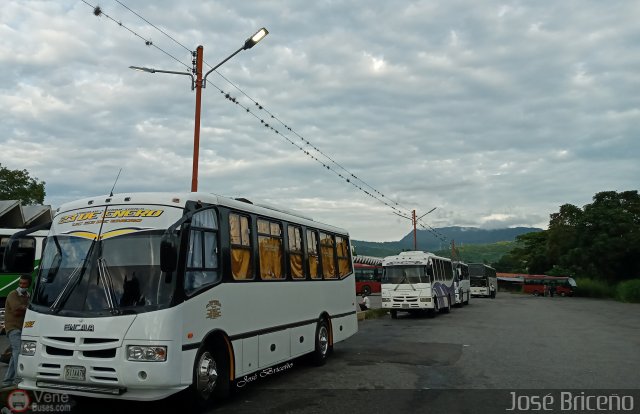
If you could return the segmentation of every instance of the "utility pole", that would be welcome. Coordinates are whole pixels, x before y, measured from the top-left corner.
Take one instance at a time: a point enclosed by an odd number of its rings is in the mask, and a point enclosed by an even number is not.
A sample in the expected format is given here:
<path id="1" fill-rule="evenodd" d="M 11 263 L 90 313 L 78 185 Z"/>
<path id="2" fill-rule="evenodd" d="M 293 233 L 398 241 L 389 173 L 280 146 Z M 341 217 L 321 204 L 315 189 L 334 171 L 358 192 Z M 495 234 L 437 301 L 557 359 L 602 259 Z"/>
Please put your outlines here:
<path id="1" fill-rule="evenodd" d="M 415 209 L 413 210 L 412 211 L 412 219 L 413 227 L 414 245 L 414 251 L 417 251 L 417 227 L 416 213 Z"/>
<path id="2" fill-rule="evenodd" d="M 202 72 L 203 60 L 203 45 L 198 45 L 196 52 L 196 79 L 195 83 L 196 93 L 195 116 L 194 135 L 193 162 L 191 191 L 196 193 L 198 185 L 198 175 L 199 153 L 200 128 L 201 106 L 201 100 L 203 81 L 202 83 L 203 76 Z"/>
<path id="3" fill-rule="evenodd" d="M 419 217 L 416 217 L 416 213 L 415 209 L 411 211 L 413 212 L 412 213 L 411 217 L 394 212 L 394 214 L 412 221 L 413 229 L 413 234 L 414 244 L 413 242 L 414 251 L 417 251 L 417 222 L 423 217 L 432 212 L 437 208 L 435 207 L 431 209 L 431 210 Z"/>

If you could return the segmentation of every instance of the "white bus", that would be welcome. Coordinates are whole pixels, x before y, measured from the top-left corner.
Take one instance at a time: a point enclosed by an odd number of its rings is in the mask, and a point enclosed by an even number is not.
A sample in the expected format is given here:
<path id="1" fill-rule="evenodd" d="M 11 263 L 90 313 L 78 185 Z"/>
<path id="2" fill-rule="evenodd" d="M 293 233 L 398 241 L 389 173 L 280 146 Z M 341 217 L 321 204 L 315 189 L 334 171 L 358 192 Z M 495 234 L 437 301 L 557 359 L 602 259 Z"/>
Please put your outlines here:
<path id="1" fill-rule="evenodd" d="M 438 311 L 449 312 L 454 299 L 453 280 L 453 271 L 450 259 L 436 256 L 431 253 L 419 251 L 403 252 L 396 256 L 391 256 L 384 258 L 382 263 L 383 267 L 382 290 L 382 308 L 390 309 L 391 317 L 396 319 L 398 310 L 411 313 L 429 311 L 434 313 Z"/>
<path id="2" fill-rule="evenodd" d="M 495 269 L 487 265 L 480 263 L 473 264 L 469 264 L 470 283 L 472 296 L 480 296 L 494 298 L 496 297 L 497 285 L 497 277 Z"/>
<path id="3" fill-rule="evenodd" d="M 5 248 L 8 243 L 11 236 L 25 230 L 12 228 L 8 229 L 0 229 L 0 333 L 4 332 L 4 311 L 6 299 L 9 293 L 18 287 L 18 283 L 21 273 L 36 274 L 40 261 L 44 239 L 49 231 L 36 231 L 24 237 L 20 237 L 14 259 L 15 267 L 19 269 L 19 272 L 5 270 L 3 266 Z"/>
<path id="4" fill-rule="evenodd" d="M 470 281 L 469 270 L 468 265 L 462 262 L 458 261 L 459 262 L 452 262 L 455 270 L 454 275 L 455 303 L 457 307 L 469 304 L 471 294 L 470 289 Z"/>
<path id="5" fill-rule="evenodd" d="M 211 400 L 226 395 L 232 385 L 251 380 L 251 376 L 290 360 L 308 353 L 316 364 L 323 364 L 334 344 L 348 338 L 357 331 L 352 260 L 348 232 L 272 206 L 262 207 L 243 199 L 231 199 L 203 193 L 164 194 L 160 193 L 137 193 L 84 199 L 56 209 L 24 327 L 18 373 L 22 389 L 134 400 L 156 400 L 184 390 L 197 405 L 205 405 Z"/>

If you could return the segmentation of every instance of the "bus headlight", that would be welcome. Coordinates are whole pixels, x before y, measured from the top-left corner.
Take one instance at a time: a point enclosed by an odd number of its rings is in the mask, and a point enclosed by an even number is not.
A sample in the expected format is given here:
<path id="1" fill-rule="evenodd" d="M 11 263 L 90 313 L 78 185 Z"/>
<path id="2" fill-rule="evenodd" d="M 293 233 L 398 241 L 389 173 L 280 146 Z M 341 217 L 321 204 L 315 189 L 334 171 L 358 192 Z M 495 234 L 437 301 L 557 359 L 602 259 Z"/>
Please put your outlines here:
<path id="1" fill-rule="evenodd" d="M 21 345 L 21 349 L 20 353 L 21 355 L 32 356 L 35 354 L 36 350 L 36 341 L 22 341 Z"/>
<path id="2" fill-rule="evenodd" d="M 166 361 L 167 357 L 167 346 L 144 346 L 132 345 L 127 347 L 127 360 L 132 361 L 155 362 L 162 362 Z"/>
<path id="3" fill-rule="evenodd" d="M 383 297 L 382 300 L 382 302 L 390 302 L 391 300 L 391 298 L 387 297 Z"/>
<path id="4" fill-rule="evenodd" d="M 420 300 L 422 302 L 430 302 L 431 300 L 431 298 L 429 297 L 421 297 Z"/>

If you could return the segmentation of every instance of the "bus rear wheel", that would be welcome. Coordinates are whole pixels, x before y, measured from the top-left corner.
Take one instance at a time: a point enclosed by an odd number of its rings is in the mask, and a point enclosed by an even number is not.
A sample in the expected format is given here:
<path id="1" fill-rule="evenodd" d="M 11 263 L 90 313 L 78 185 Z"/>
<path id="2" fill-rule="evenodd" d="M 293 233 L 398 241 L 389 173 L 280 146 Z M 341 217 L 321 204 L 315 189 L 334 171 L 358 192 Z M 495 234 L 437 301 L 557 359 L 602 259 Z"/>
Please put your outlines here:
<path id="1" fill-rule="evenodd" d="M 228 359 L 225 352 L 220 350 L 213 346 L 204 346 L 199 351 L 195 360 L 191 390 L 193 403 L 198 408 L 205 408 L 213 399 L 224 398 L 228 396 L 230 383 L 228 369 Z"/>
<path id="2" fill-rule="evenodd" d="M 314 365 L 319 366 L 324 365 L 328 356 L 330 348 L 329 339 L 329 330 L 327 322 L 324 318 L 323 320 L 319 321 L 316 329 L 315 342 L 315 349 L 312 355 L 312 361 Z"/>
<path id="3" fill-rule="evenodd" d="M 371 289 L 368 285 L 364 285 L 362 289 L 362 293 L 366 295 L 370 295 L 371 291 Z"/>

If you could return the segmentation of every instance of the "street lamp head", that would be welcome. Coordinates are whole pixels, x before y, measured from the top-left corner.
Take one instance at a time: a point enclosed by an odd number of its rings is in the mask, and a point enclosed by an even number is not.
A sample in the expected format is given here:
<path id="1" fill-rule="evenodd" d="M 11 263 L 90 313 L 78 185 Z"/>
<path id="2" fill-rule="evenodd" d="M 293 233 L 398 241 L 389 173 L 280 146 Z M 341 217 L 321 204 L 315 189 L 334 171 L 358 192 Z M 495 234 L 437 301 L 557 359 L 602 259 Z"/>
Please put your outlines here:
<path id="1" fill-rule="evenodd" d="M 156 72 L 155 69 L 150 68 L 133 66 L 129 66 L 129 68 L 136 70 L 150 73 L 154 73 Z"/>
<path id="2" fill-rule="evenodd" d="M 246 50 L 251 48 L 260 41 L 269 33 L 266 28 L 262 28 L 258 31 L 252 36 L 246 40 L 243 49 Z"/>

